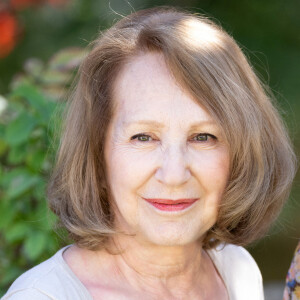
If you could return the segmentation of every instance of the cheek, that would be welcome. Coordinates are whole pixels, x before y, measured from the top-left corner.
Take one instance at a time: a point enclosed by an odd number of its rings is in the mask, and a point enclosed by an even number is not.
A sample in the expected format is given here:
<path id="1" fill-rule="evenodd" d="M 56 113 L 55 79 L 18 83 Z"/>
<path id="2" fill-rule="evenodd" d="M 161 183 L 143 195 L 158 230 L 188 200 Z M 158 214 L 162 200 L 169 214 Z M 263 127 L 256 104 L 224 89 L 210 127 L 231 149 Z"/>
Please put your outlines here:
<path id="1" fill-rule="evenodd" d="M 221 151 L 217 149 L 213 149 L 215 150 L 208 151 L 204 153 L 199 154 L 197 158 L 196 171 L 195 171 L 198 175 L 199 179 L 202 183 L 202 187 L 209 192 L 214 192 L 220 194 L 222 194 L 227 184 L 229 176 L 229 159 L 228 152 L 224 150 Z"/>
<path id="2" fill-rule="evenodd" d="M 139 150 L 138 150 L 126 145 L 118 144 L 107 149 L 106 156 L 106 160 L 109 182 L 112 189 L 112 194 L 118 209 L 125 218 L 134 218 L 138 210 L 139 201 L 137 199 L 139 188 L 143 186 L 153 174 L 155 169 L 156 154 Z"/>
<path id="3" fill-rule="evenodd" d="M 122 228 L 129 223 L 135 223 L 135 217 L 137 209 L 137 202 L 132 196 L 132 192 L 136 183 L 136 177 L 135 175 L 137 172 L 132 155 L 131 156 L 125 148 L 120 151 L 120 147 L 112 147 L 107 153 L 106 157 L 107 171 L 108 178 L 110 187 L 111 187 L 112 197 L 111 201 L 115 204 L 113 209 L 116 216 L 115 222 L 119 223 Z"/>
<path id="4" fill-rule="evenodd" d="M 120 184 L 133 187 L 137 187 L 141 185 L 154 174 L 157 159 L 157 155 L 155 151 L 151 151 L 136 149 L 132 148 L 132 146 L 123 145 L 119 144 L 111 148 L 109 154 L 106 159 L 107 160 L 108 172 L 111 182 L 117 182 Z"/>

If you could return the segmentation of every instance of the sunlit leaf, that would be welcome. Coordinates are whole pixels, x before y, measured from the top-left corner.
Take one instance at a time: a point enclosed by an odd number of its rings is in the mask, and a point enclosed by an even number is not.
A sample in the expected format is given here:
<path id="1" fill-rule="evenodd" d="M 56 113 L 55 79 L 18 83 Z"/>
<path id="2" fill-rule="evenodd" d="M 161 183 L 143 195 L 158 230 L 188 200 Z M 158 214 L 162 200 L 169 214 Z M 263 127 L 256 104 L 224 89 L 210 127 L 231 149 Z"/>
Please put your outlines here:
<path id="1" fill-rule="evenodd" d="M 16 223 L 6 229 L 4 232 L 5 237 L 7 241 L 11 243 L 21 239 L 25 237 L 28 233 L 28 227 L 23 223 Z"/>
<path id="2" fill-rule="evenodd" d="M 28 114 L 24 112 L 24 113 L 20 114 L 18 118 L 17 118 L 11 123 L 7 126 L 4 137 L 4 138 L 8 145 L 14 146 L 18 145 L 25 141 L 29 138 L 30 134 L 35 126 L 36 125 L 36 121 L 33 117 Z"/>
<path id="3" fill-rule="evenodd" d="M 24 252 L 27 257 L 31 260 L 33 260 L 40 256 L 43 251 L 45 250 L 47 243 L 47 236 L 42 232 L 38 231 L 35 231 L 31 232 L 27 239 L 25 241 L 24 248 Z"/>
<path id="4" fill-rule="evenodd" d="M 28 84 L 21 84 L 21 85 L 17 87 L 11 95 L 11 96 L 16 97 L 21 97 L 26 99 L 31 106 L 33 108 L 34 108 L 40 118 L 40 120 L 45 122 L 46 123 L 48 122 L 51 115 L 55 107 L 55 103 L 50 102 L 46 100 L 44 96 L 34 85 Z"/>
<path id="5" fill-rule="evenodd" d="M 35 58 L 31 58 L 25 61 L 24 68 L 27 73 L 34 77 L 36 77 L 40 76 L 44 68 L 44 64 L 43 63 L 40 59 Z"/>
<path id="6" fill-rule="evenodd" d="M 54 101 L 60 101 L 65 100 L 67 90 L 66 89 L 66 85 L 64 84 L 62 85 L 44 85 L 42 88 L 43 92 L 48 98 L 53 100 Z"/>
<path id="7" fill-rule="evenodd" d="M 23 194 L 32 188 L 37 184 L 39 183 L 41 179 L 37 175 L 33 175 L 28 172 L 26 173 L 20 174 L 12 179 L 9 186 L 6 196 L 10 199 L 17 197 Z"/>
<path id="8" fill-rule="evenodd" d="M 49 63 L 49 69 L 56 70 L 64 71 L 68 71 L 73 70 L 78 67 L 86 55 L 87 53 L 84 49 L 80 48 L 68 48 L 60 51 L 55 54 L 51 59 Z"/>
<path id="9" fill-rule="evenodd" d="M 41 78 L 40 78 L 43 84 L 48 85 L 56 85 L 60 84 L 63 85 L 69 82 L 71 77 L 71 74 L 55 70 L 48 70 L 42 74 Z"/>

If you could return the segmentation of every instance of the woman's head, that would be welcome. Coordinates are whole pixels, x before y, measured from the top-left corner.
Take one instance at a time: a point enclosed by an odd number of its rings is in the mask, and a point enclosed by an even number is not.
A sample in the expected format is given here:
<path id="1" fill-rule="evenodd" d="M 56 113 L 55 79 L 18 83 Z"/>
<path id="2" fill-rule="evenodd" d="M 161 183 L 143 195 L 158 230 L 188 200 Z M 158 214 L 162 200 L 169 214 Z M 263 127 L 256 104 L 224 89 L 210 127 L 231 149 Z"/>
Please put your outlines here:
<path id="1" fill-rule="evenodd" d="M 114 98 L 118 75 L 137 59 L 150 53 L 159 55 L 180 89 L 215 121 L 229 150 L 229 173 L 222 199 L 218 205 L 218 216 L 205 236 L 203 243 L 206 248 L 221 241 L 239 244 L 247 244 L 261 236 L 278 214 L 288 195 L 295 170 L 295 160 L 289 139 L 280 117 L 236 42 L 219 27 L 206 18 L 179 11 L 172 8 L 156 8 L 138 12 L 124 18 L 108 30 L 100 34 L 99 38 L 93 43 L 93 48 L 84 61 L 79 71 L 79 79 L 70 103 L 60 146 L 57 163 L 49 188 L 50 207 L 56 212 L 71 235 L 79 245 L 92 248 L 105 242 L 105 238 L 114 232 L 114 212 L 111 201 L 115 187 L 109 185 L 105 160 L 105 143 L 107 139 L 109 126 L 118 107 L 118 103 Z"/>

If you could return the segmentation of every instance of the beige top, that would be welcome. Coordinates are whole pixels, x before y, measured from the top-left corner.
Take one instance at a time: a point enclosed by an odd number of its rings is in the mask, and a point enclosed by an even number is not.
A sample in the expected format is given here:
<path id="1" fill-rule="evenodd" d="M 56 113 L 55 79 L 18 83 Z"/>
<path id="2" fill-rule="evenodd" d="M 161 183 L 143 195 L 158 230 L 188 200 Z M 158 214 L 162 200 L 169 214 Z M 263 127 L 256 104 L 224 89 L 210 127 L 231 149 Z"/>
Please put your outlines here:
<path id="1" fill-rule="evenodd" d="M 94 300 L 85 287 L 75 275 L 64 260 L 62 254 L 68 246 L 58 251 L 54 256 L 23 274 L 15 281 L 1 300 Z M 252 257 L 244 248 L 232 245 L 228 245 L 224 247 L 220 246 L 214 250 L 208 250 L 207 252 L 211 258 L 226 286 L 230 300 L 264 300 L 263 292 L 262 277 L 257 265 Z"/>

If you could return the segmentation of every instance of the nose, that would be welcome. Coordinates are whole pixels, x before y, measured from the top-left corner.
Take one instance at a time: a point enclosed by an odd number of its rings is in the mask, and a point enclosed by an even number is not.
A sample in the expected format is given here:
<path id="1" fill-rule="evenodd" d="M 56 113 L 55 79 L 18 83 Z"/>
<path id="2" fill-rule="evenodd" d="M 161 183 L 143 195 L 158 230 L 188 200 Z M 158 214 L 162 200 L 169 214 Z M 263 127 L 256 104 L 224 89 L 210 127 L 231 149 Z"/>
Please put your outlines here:
<path id="1" fill-rule="evenodd" d="M 191 176 L 186 154 L 182 148 L 173 145 L 164 150 L 162 156 L 160 165 L 156 171 L 155 176 L 157 180 L 165 185 L 174 187 L 182 185 L 188 181 Z"/>

